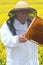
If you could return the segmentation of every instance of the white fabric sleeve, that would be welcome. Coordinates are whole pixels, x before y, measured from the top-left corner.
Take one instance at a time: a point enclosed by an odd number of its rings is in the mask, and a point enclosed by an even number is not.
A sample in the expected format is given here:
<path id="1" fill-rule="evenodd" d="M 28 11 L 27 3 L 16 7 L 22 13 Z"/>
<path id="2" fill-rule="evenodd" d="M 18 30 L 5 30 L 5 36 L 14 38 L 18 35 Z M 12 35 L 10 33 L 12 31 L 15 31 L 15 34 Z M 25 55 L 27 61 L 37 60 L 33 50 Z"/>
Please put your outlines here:
<path id="1" fill-rule="evenodd" d="M 14 37 L 8 28 L 6 24 L 4 24 L 1 29 L 1 40 L 4 45 L 4 46 L 9 47 L 14 47 L 19 45 L 19 42 L 18 37 L 20 36 L 16 35 Z"/>

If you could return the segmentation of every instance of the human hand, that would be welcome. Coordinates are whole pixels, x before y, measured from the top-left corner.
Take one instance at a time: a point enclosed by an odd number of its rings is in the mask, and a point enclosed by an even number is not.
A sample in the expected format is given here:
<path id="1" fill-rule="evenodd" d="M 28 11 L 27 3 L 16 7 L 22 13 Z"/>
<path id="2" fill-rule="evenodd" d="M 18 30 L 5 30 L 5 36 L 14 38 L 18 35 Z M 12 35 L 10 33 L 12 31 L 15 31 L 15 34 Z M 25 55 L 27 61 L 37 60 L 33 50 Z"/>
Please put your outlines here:
<path id="1" fill-rule="evenodd" d="M 26 42 L 27 40 L 24 35 L 20 35 L 19 37 L 19 41 L 22 42 Z"/>

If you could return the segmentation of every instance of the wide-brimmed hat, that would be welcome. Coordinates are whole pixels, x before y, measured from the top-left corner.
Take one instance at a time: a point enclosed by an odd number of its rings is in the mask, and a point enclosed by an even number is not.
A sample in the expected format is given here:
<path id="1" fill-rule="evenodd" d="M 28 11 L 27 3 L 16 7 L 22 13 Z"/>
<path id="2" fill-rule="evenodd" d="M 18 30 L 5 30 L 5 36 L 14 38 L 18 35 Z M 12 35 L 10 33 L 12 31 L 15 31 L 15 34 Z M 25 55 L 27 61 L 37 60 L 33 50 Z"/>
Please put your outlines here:
<path id="1" fill-rule="evenodd" d="M 22 11 L 27 11 L 29 13 L 34 13 L 32 14 L 37 13 L 36 9 L 29 7 L 28 3 L 23 1 L 19 1 L 16 5 L 16 7 L 9 12 L 8 16 L 13 16 L 15 12 Z"/>

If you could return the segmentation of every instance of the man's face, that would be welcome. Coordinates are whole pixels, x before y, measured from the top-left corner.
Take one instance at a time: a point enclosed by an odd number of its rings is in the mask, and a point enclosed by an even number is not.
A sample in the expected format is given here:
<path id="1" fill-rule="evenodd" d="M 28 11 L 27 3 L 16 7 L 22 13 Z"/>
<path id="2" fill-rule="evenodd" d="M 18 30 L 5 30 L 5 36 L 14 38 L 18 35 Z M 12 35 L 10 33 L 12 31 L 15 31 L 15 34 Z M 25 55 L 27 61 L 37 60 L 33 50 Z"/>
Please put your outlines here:
<path id="1" fill-rule="evenodd" d="M 20 12 L 16 12 L 17 19 L 23 24 L 25 23 L 26 20 L 27 22 L 28 17 L 28 13 L 25 11 L 18 11 Z"/>

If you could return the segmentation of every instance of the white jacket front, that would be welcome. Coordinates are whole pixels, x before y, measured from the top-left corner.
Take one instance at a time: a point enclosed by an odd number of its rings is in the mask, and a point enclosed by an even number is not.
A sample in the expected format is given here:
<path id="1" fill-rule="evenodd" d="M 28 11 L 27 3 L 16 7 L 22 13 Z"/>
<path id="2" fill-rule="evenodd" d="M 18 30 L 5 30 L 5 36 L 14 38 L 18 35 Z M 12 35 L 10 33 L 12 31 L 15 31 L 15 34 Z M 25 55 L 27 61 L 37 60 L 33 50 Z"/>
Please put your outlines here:
<path id="1" fill-rule="evenodd" d="M 6 23 L 2 26 L 1 31 L 1 40 L 4 45 L 6 48 L 7 55 L 5 56 L 7 56 L 6 59 L 7 60 L 6 64 L 9 65 L 38 65 L 38 46 L 33 42 L 28 40 L 28 41 L 24 43 L 20 43 L 18 39 L 19 35 L 17 35 L 13 36 L 8 27 Z"/>

